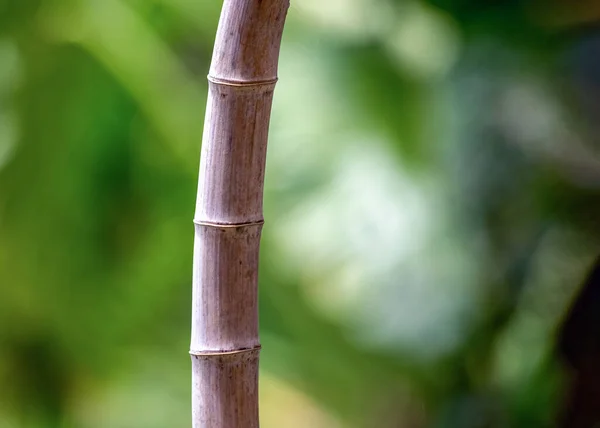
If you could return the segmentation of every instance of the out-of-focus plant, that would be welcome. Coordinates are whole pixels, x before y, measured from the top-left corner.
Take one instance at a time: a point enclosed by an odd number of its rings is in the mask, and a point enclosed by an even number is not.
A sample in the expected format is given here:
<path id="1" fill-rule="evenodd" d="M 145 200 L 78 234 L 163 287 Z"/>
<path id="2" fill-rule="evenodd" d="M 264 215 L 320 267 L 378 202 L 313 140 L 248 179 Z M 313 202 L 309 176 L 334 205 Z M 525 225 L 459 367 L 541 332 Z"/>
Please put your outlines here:
<path id="1" fill-rule="evenodd" d="M 597 7 L 591 1 L 578 8 L 565 1 L 525 2 L 366 0 L 292 2 L 281 56 L 280 83 L 276 93 L 265 189 L 265 231 L 260 265 L 262 368 L 266 374 L 263 397 L 289 409 L 289 414 L 263 404 L 264 422 L 273 426 L 402 426 L 550 426 L 561 396 L 563 375 L 554 355 L 554 333 L 598 249 L 598 64 Z M 0 427 L 158 427 L 189 424 L 188 344 L 191 255 L 190 233 L 208 65 L 221 2 L 180 0 L 0 0 Z"/>

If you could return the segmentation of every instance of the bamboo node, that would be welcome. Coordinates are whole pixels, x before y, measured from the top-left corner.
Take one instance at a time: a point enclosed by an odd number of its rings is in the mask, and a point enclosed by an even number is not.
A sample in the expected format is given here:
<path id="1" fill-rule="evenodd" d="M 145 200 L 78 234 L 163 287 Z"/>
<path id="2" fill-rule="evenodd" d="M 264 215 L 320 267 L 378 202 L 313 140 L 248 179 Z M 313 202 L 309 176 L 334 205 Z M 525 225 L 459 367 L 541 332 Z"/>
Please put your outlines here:
<path id="1" fill-rule="evenodd" d="M 262 347 L 259 345 L 254 347 L 250 348 L 239 349 L 227 351 L 213 351 L 207 350 L 203 351 L 195 350 L 190 350 L 189 353 L 190 355 L 199 357 L 222 356 L 234 355 L 239 354 L 260 351 Z"/>
<path id="2" fill-rule="evenodd" d="M 216 228 L 226 229 L 231 228 L 240 228 L 256 226 L 261 226 L 264 224 L 264 220 L 259 220 L 247 222 L 237 223 L 222 223 L 207 221 L 198 220 L 194 219 L 193 222 L 196 225 L 209 227 Z"/>
<path id="3" fill-rule="evenodd" d="M 239 87 L 258 87 L 262 86 L 267 87 L 274 87 L 278 80 L 278 78 L 262 80 L 246 81 L 230 79 L 216 77 L 209 75 L 207 77 L 208 81 L 212 83 L 217 85 Z"/>

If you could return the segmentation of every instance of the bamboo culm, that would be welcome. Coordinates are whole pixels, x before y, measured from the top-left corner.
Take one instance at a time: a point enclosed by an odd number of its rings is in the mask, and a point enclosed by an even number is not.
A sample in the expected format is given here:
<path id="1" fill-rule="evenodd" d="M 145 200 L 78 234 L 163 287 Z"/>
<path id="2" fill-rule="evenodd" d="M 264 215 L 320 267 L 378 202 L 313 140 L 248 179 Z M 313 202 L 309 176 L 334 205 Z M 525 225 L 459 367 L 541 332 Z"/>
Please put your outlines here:
<path id="1" fill-rule="evenodd" d="M 192 359 L 192 412 L 193 428 L 258 428 L 258 365 L 260 346 L 258 334 L 258 261 L 260 238 L 263 221 L 263 188 L 268 130 L 283 27 L 289 0 L 225 0 L 220 18 L 209 75 L 209 89 L 202 144 L 198 191 L 194 222 L 195 229 L 193 271 L 192 331 L 190 352 Z"/>

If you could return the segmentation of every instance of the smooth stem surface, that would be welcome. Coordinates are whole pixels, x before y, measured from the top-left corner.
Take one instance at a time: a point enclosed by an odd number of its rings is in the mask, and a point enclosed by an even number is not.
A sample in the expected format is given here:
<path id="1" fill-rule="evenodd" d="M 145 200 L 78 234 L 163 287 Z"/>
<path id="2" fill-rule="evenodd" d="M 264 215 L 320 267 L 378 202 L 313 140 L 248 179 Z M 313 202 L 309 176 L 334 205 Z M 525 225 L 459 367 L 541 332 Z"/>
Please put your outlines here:
<path id="1" fill-rule="evenodd" d="M 258 428 L 258 356 L 260 347 L 258 333 L 258 301 L 257 297 L 259 244 L 263 218 L 262 210 L 265 161 L 269 123 L 281 38 L 289 0 L 225 0 L 221 14 L 209 76 L 209 91 L 203 137 L 195 225 L 191 354 L 192 358 L 192 411 L 194 428 Z"/>

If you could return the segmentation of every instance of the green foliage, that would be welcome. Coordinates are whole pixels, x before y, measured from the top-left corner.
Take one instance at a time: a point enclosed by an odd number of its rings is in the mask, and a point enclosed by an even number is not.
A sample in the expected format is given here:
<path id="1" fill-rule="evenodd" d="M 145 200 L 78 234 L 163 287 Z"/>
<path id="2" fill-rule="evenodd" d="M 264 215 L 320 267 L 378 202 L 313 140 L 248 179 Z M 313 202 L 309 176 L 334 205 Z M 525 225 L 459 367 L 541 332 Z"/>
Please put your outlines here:
<path id="1" fill-rule="evenodd" d="M 311 1 L 292 3 L 285 34 L 271 130 L 265 200 L 266 221 L 261 257 L 260 298 L 263 372 L 306 394 L 344 427 L 461 427 L 550 426 L 564 381 L 554 350 L 554 333 L 598 247 L 599 173 L 593 121 L 595 107 L 582 101 L 581 93 L 595 94 L 594 74 L 582 80 L 564 70 L 592 67 L 576 49 L 586 36 L 565 35 L 545 19 L 562 5 L 522 2 L 432 1 L 352 0 L 340 5 Z M 193 213 L 206 92 L 205 80 L 221 3 L 215 1 L 161 0 L 0 0 L 0 427 L 156 427 L 189 425 L 189 363 L 186 353 L 189 339 Z M 270 412 L 267 398 L 260 411 Z M 577 16 L 567 23 L 576 28 Z"/>

